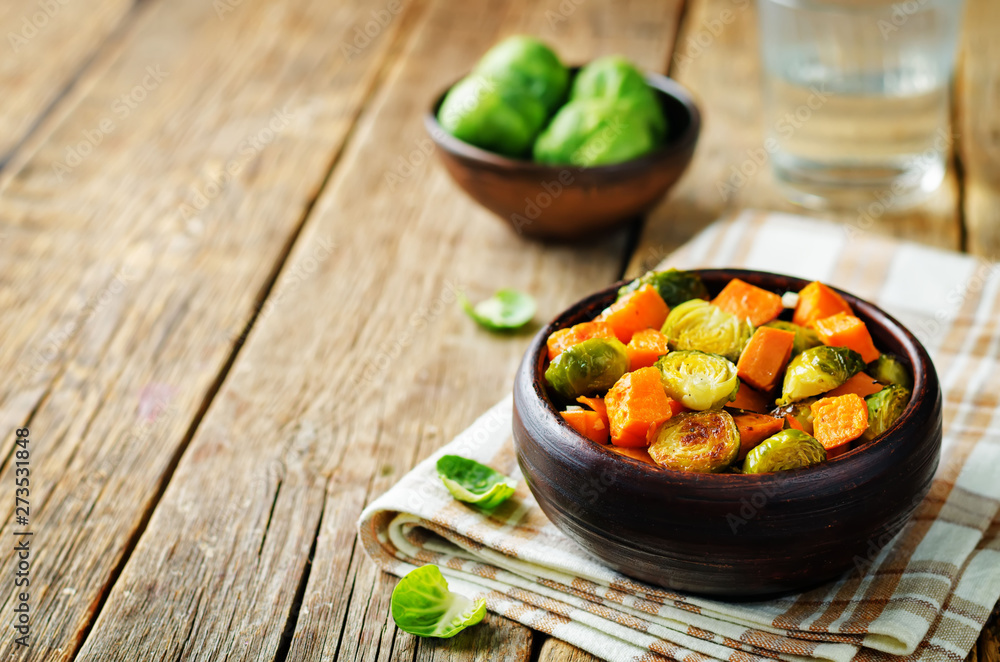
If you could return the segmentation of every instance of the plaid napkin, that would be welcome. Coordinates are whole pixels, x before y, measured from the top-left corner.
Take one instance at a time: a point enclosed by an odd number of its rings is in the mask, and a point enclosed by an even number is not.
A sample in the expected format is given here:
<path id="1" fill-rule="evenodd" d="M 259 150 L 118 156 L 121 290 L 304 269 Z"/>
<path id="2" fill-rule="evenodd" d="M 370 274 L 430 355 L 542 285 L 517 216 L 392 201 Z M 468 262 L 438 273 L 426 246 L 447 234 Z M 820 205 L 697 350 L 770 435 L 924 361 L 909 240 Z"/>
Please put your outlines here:
<path id="1" fill-rule="evenodd" d="M 732 266 L 779 271 L 836 285 L 879 304 L 909 327 L 931 352 L 945 393 L 943 458 L 931 491 L 905 529 L 892 541 L 873 541 L 869 549 L 841 579 L 803 594 L 753 603 L 733 603 L 672 592 L 628 578 L 608 568 L 563 535 L 544 517 L 521 478 L 510 437 L 511 403 L 508 396 L 445 447 L 418 466 L 363 512 L 358 526 L 365 551 L 385 570 L 402 576 L 419 564 L 437 563 L 454 591 L 485 599 L 490 610 L 614 662 L 674 659 L 686 662 L 822 659 L 836 662 L 897 660 L 965 660 L 1000 593 L 1000 264 L 871 235 L 857 229 L 785 215 L 748 212 L 732 220 L 718 222 L 666 259 L 662 265 L 683 268 Z M 435 462 L 445 452 L 473 458 L 521 481 L 514 497 L 488 515 L 452 499 L 436 475 Z"/>

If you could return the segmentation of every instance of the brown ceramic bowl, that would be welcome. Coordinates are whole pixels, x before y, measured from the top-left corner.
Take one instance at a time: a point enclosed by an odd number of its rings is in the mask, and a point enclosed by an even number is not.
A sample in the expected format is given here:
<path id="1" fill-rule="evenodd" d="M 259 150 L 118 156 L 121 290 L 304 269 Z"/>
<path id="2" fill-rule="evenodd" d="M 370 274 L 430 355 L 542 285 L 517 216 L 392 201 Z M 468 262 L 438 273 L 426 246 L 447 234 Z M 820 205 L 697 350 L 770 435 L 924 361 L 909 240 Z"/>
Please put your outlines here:
<path id="1" fill-rule="evenodd" d="M 668 134 L 662 146 L 647 155 L 622 163 L 596 167 L 554 166 L 509 158 L 474 146 L 450 135 L 438 123 L 436 115 L 447 90 L 438 96 L 425 120 L 426 129 L 436 143 L 441 160 L 456 183 L 474 199 L 507 223 L 519 234 L 544 239 L 585 239 L 595 231 L 612 227 L 631 220 L 655 206 L 679 178 L 691 160 L 701 125 L 700 113 L 686 90 L 666 76 L 646 73 L 647 82 L 656 92 L 668 122 Z"/>
<path id="2" fill-rule="evenodd" d="M 882 437 L 817 466 L 799 470 L 759 475 L 682 473 L 623 457 L 579 435 L 562 420 L 547 393 L 543 376 L 547 357 L 545 339 L 552 331 L 591 319 L 615 299 L 616 285 L 576 303 L 538 333 L 526 353 L 515 378 L 513 428 L 517 458 L 528 485 L 545 514 L 563 532 L 608 565 L 629 576 L 671 589 L 742 599 L 767 597 L 812 587 L 868 561 L 900 530 L 928 491 L 939 460 L 942 431 L 941 394 L 935 370 L 924 347 L 902 325 L 874 305 L 842 292 L 869 329 L 877 346 L 902 358 L 911 367 L 915 381 L 913 398 L 898 422 Z M 714 295 L 734 276 L 774 292 L 798 291 L 807 281 L 774 274 L 740 270 L 704 270 L 699 272 Z"/>

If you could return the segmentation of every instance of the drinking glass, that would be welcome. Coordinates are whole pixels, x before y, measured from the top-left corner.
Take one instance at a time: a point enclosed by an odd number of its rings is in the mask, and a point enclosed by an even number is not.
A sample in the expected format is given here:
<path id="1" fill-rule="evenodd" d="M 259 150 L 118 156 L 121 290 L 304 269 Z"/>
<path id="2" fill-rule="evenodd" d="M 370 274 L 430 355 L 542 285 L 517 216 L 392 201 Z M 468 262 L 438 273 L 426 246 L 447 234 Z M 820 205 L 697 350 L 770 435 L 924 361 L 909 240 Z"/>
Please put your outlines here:
<path id="1" fill-rule="evenodd" d="M 949 93 L 962 10 L 962 0 L 759 0 L 764 89 L 764 112 L 768 151 L 776 179 L 789 199 L 809 207 L 848 207 L 878 200 L 888 207 L 905 207 L 928 197 L 942 182 L 953 140 L 949 127 Z"/>

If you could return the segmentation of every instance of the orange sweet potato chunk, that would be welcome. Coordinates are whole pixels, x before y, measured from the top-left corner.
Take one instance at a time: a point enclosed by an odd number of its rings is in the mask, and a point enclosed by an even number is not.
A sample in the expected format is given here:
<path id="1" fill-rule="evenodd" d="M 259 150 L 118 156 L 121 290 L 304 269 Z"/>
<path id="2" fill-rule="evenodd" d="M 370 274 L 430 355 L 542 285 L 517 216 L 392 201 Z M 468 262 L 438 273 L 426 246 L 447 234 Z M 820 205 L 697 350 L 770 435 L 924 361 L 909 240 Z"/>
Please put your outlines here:
<path id="1" fill-rule="evenodd" d="M 836 457 L 849 449 L 851 442 L 861 436 L 868 427 L 868 409 L 865 400 L 855 393 L 850 393 L 839 396 L 822 398 L 811 405 L 811 410 L 813 414 L 814 436 L 826 449 L 828 458 Z"/>
<path id="2" fill-rule="evenodd" d="M 667 317 L 669 308 L 655 288 L 649 285 L 644 285 L 608 307 L 594 321 L 605 322 L 610 325 L 621 342 L 628 344 L 635 333 L 640 330 L 653 328 L 660 329 Z"/>
<path id="3" fill-rule="evenodd" d="M 653 366 L 659 357 L 669 352 L 667 337 L 655 329 L 643 329 L 634 333 L 626 347 L 632 371 L 639 368 Z"/>
<path id="4" fill-rule="evenodd" d="M 777 380 L 782 373 L 791 356 L 795 338 L 795 332 L 769 327 L 761 327 L 756 330 L 740 356 L 737 366 L 738 377 L 745 382 L 760 391 L 768 392 L 775 388 Z"/>
<path id="5" fill-rule="evenodd" d="M 754 326 L 759 326 L 776 319 L 783 309 L 782 299 L 779 295 L 755 286 L 739 279 L 734 277 L 721 291 L 711 303 L 724 311 L 734 315 L 741 319 L 749 319 Z"/>
<path id="6" fill-rule="evenodd" d="M 603 322 L 583 322 L 568 328 L 558 330 L 549 335 L 547 342 L 548 356 L 550 361 L 555 359 L 558 355 L 567 349 L 586 340 L 597 338 L 616 338 L 615 330 L 608 324 Z"/>
<path id="7" fill-rule="evenodd" d="M 864 322 L 851 314 L 838 313 L 831 316 L 815 320 L 813 326 L 823 343 L 833 347 L 847 347 L 859 353 L 866 364 L 876 360 L 880 355 Z"/>
<path id="8" fill-rule="evenodd" d="M 811 326 L 816 320 L 824 318 L 840 313 L 853 314 L 851 307 L 842 296 L 826 285 L 815 280 L 806 286 L 799 292 L 799 299 L 793 317 L 793 323 L 803 326 Z"/>
<path id="9" fill-rule="evenodd" d="M 650 367 L 646 367 L 624 374 L 608 392 L 605 398 L 611 430 L 611 440 L 614 445 L 630 447 L 648 447 L 647 435 L 651 429 L 657 427 L 673 415 L 670 400 L 663 387 L 658 369 Z"/>

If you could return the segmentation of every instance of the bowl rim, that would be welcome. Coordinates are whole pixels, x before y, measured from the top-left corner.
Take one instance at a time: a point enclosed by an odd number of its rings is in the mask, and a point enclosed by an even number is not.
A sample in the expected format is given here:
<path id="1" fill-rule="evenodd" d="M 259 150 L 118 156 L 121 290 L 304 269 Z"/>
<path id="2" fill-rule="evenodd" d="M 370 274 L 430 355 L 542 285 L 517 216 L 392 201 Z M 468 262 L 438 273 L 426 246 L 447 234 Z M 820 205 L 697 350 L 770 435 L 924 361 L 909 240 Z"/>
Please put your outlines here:
<path id="1" fill-rule="evenodd" d="M 891 453 L 907 440 L 893 435 L 919 416 L 919 411 L 925 402 L 924 393 L 938 382 L 933 362 L 922 344 L 904 325 L 876 305 L 838 288 L 832 288 L 846 298 L 854 310 L 892 331 L 898 331 L 912 369 L 914 382 L 910 401 L 900 418 L 882 436 L 814 466 L 787 471 L 753 474 L 681 472 L 653 465 L 612 451 L 608 446 L 595 443 L 574 430 L 561 416 L 548 394 L 540 370 L 547 359 L 546 339 L 554 331 L 565 327 L 567 321 L 580 309 L 609 297 L 630 280 L 621 280 L 572 304 L 556 316 L 535 335 L 523 358 L 530 367 L 531 384 L 528 389 L 539 401 L 547 424 L 556 426 L 570 436 L 559 440 L 558 455 L 578 455 L 581 462 L 611 460 L 630 463 L 631 468 L 646 477 L 681 483 L 716 481 L 730 487 L 744 486 L 766 488 L 770 485 L 784 483 L 794 478 L 820 482 L 830 474 L 842 474 L 851 465 L 858 465 L 858 471 L 873 461 L 872 446 L 894 445 L 886 451 Z M 772 272 L 732 268 L 687 269 L 699 275 L 723 275 L 729 278 L 758 275 L 781 278 L 806 285 L 810 280 Z M 535 442 L 553 451 L 552 440 L 540 439 Z M 562 447 L 571 439 L 572 448 Z"/>
<path id="2" fill-rule="evenodd" d="M 551 176 L 569 168 L 599 176 L 611 176 L 643 169 L 693 149 L 700 134 L 702 118 L 699 110 L 690 92 L 674 80 L 663 74 L 645 70 L 644 75 L 648 85 L 656 91 L 667 96 L 680 103 L 688 115 L 688 124 L 684 131 L 674 139 L 663 143 L 651 152 L 624 162 L 598 166 L 578 166 L 571 164 L 543 164 L 528 160 L 508 157 L 476 146 L 457 138 L 446 131 L 437 120 L 437 112 L 447 92 L 464 77 L 455 80 L 435 96 L 429 111 L 424 116 L 425 129 L 437 145 L 453 156 L 485 165 L 499 171 Z M 572 72 L 579 70 L 581 65 L 567 67 Z"/>

